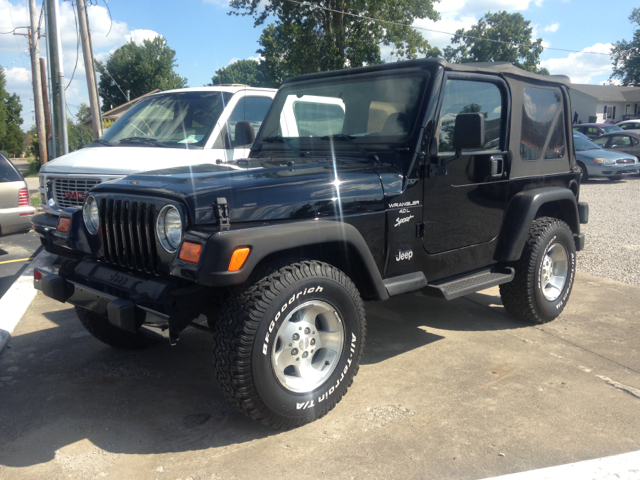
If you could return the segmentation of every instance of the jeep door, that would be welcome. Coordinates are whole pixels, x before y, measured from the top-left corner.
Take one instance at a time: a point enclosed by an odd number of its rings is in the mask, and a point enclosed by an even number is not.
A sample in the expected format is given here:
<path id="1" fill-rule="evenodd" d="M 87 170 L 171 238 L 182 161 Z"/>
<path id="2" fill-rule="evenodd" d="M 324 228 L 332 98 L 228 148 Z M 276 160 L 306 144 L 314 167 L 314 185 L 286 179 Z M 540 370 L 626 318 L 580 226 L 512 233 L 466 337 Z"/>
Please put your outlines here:
<path id="1" fill-rule="evenodd" d="M 508 173 L 509 155 L 507 147 L 507 129 L 510 100 L 506 83 L 496 76 L 448 73 L 445 77 L 439 100 L 439 114 L 436 119 L 436 128 L 429 147 L 431 165 L 437 164 L 442 167 L 427 172 L 424 184 L 424 230 L 423 245 L 428 253 L 434 254 L 488 242 L 496 238 L 499 232 L 505 210 L 508 191 Z M 459 113 L 481 113 L 484 117 L 484 146 L 474 150 L 462 150 L 460 158 L 456 158 L 453 146 L 453 135 L 456 118 Z"/>

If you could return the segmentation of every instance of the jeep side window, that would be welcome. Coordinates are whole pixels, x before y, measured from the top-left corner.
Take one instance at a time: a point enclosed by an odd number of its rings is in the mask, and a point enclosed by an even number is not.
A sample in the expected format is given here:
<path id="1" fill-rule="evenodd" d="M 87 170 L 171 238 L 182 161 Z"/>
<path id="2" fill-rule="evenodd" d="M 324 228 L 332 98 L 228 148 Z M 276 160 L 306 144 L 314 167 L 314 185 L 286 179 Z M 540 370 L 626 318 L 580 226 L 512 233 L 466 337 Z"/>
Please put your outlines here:
<path id="1" fill-rule="evenodd" d="M 525 87 L 524 92 L 522 131 L 520 149 L 522 159 L 531 161 L 540 160 L 548 138 L 547 151 L 544 156 L 546 159 L 561 158 L 565 151 L 564 128 L 564 117 L 562 109 L 562 98 L 559 88 Z"/>
<path id="2" fill-rule="evenodd" d="M 439 153 L 453 152 L 453 134 L 456 118 L 459 113 L 482 113 L 485 118 L 485 133 L 484 146 L 478 150 L 500 149 L 504 135 L 502 128 L 503 103 L 500 88 L 495 83 L 467 80 L 450 79 L 446 81 L 444 97 L 439 120 Z"/>
<path id="3" fill-rule="evenodd" d="M 227 148 L 232 148 L 237 146 L 241 146 L 244 142 L 236 138 L 235 131 L 236 124 L 241 121 L 249 121 L 253 127 L 255 133 L 257 133 L 272 102 L 272 99 L 268 97 L 249 96 L 239 99 L 227 122 L 226 132 L 222 134 L 226 136 L 225 141 Z"/>

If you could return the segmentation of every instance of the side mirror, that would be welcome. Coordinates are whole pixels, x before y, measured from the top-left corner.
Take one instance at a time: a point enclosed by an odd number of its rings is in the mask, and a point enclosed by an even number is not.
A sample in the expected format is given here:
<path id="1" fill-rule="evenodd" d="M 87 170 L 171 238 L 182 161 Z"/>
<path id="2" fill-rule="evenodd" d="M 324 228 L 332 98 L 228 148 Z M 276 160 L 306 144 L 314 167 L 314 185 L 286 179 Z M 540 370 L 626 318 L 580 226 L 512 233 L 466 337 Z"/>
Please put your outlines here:
<path id="1" fill-rule="evenodd" d="M 484 147 L 485 135 L 485 121 L 483 113 L 461 113 L 456 116 L 453 138 L 453 145 L 458 157 L 463 149 L 475 149 Z"/>
<path id="2" fill-rule="evenodd" d="M 248 145 L 253 143 L 255 139 L 255 132 L 252 124 L 248 121 L 238 121 L 235 126 L 235 140 L 233 143 L 233 147 Z"/>

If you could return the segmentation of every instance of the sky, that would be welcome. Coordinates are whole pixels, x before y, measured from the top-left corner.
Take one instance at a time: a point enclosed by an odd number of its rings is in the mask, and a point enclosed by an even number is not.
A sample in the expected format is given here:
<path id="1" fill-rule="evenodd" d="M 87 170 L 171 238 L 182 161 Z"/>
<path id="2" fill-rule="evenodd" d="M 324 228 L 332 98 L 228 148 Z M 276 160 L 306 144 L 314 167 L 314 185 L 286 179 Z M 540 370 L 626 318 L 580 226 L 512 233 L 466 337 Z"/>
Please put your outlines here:
<path id="1" fill-rule="evenodd" d="M 110 53 L 130 40 L 140 43 L 157 35 L 164 36 L 169 46 L 176 51 L 177 73 L 188 80 L 188 86 L 197 87 L 209 83 L 216 70 L 240 59 L 257 58 L 258 40 L 264 26 L 254 27 L 252 17 L 228 16 L 230 11 L 227 0 L 95 0 L 87 7 L 95 57 L 106 62 Z M 599 84 L 607 81 L 611 73 L 611 61 L 608 53 L 615 41 L 633 39 L 634 26 L 628 20 L 631 10 L 638 5 L 636 0 L 616 0 L 609 2 L 590 0 L 442 0 L 434 6 L 441 16 L 439 21 L 417 20 L 414 24 L 432 45 L 442 48 L 450 45 L 451 35 L 427 30 L 452 33 L 461 28 L 469 28 L 488 12 L 506 11 L 510 13 L 521 13 L 534 29 L 534 38 L 542 38 L 546 48 L 541 57 L 541 67 L 547 68 L 551 74 L 569 75 L 573 83 Z M 28 130 L 34 122 L 30 62 L 27 37 L 0 33 L 0 65 L 5 68 L 8 92 L 20 95 L 23 106 L 24 131 Z M 65 79 L 67 83 L 66 98 L 70 119 L 76 114 L 81 103 L 89 103 L 82 52 L 77 55 L 77 36 L 73 9 L 70 1 L 59 1 Z M 0 0 L 0 32 L 7 32 L 29 24 L 28 0 Z M 383 59 L 391 62 L 390 48 L 382 48 Z M 40 42 L 40 56 L 46 56 L 46 44 L 43 38 Z M 18 29 L 18 33 L 26 33 L 26 29 Z M 39 13 L 42 3 L 36 2 Z"/>

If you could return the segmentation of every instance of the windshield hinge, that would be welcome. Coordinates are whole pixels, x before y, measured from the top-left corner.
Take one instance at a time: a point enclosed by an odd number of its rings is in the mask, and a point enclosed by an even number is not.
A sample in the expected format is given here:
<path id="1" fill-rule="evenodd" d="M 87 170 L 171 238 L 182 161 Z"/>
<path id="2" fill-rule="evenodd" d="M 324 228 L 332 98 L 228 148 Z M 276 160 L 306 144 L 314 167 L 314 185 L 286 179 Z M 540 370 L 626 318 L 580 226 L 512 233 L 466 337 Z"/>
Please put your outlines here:
<path id="1" fill-rule="evenodd" d="M 218 198 L 214 204 L 214 210 L 215 216 L 219 221 L 220 232 L 221 231 L 230 229 L 229 209 L 226 198 Z"/>

